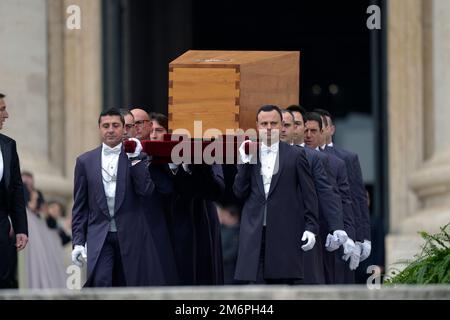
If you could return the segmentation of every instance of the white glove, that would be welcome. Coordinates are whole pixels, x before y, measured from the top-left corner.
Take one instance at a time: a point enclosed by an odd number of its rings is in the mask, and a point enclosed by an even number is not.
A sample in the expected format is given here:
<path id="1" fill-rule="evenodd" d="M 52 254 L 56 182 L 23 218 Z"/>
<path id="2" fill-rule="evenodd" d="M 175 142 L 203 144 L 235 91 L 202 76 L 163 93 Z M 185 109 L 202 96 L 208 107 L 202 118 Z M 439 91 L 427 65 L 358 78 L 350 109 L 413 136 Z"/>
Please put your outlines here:
<path id="1" fill-rule="evenodd" d="M 175 173 L 176 173 L 178 169 L 178 165 L 173 163 L 170 163 L 168 164 L 170 169 Z"/>
<path id="2" fill-rule="evenodd" d="M 189 174 L 192 174 L 192 170 L 190 168 L 188 164 L 183 163 L 182 166 L 185 172 Z"/>
<path id="3" fill-rule="evenodd" d="M 304 231 L 301 241 L 307 241 L 307 243 L 301 246 L 301 250 L 302 248 L 304 251 L 308 251 L 312 249 L 314 247 L 316 240 L 315 241 L 315 236 L 312 232 L 308 231 Z"/>
<path id="4" fill-rule="evenodd" d="M 136 146 L 135 151 L 134 153 L 127 153 L 128 158 L 131 158 L 139 156 L 139 155 L 143 149 L 141 142 L 138 139 L 134 138 L 130 138 L 127 140 L 131 140 L 136 142 Z"/>
<path id="5" fill-rule="evenodd" d="M 87 251 L 85 247 L 80 245 L 75 245 L 75 246 L 72 252 L 72 262 L 76 265 L 80 267 L 83 265 L 83 260 L 81 259 L 87 260 Z"/>
<path id="6" fill-rule="evenodd" d="M 361 248 L 358 246 L 356 246 L 351 256 L 350 257 L 350 261 L 349 266 L 350 270 L 356 270 L 356 269 L 359 265 L 361 252 Z"/>
<path id="7" fill-rule="evenodd" d="M 344 252 L 344 256 L 343 259 L 346 261 L 347 261 L 349 256 L 351 255 L 354 250 L 356 246 L 354 242 L 351 238 L 348 238 L 346 242 L 343 245 Z M 344 258 L 345 257 L 347 257 L 348 258 Z"/>
<path id="8" fill-rule="evenodd" d="M 331 252 L 336 250 L 337 249 L 347 241 L 348 237 L 347 233 L 345 231 L 341 230 L 335 230 L 333 234 L 334 235 L 328 234 L 326 241 L 325 248 L 326 246 L 327 251 Z"/>
<path id="9" fill-rule="evenodd" d="M 360 247 L 361 251 L 360 263 L 361 262 L 365 260 L 370 256 L 371 250 L 371 241 L 367 240 L 362 241 L 364 242 L 356 242 L 356 245 Z"/>
<path id="10" fill-rule="evenodd" d="M 360 255 L 361 251 L 360 246 L 355 245 L 354 241 L 352 239 L 348 238 L 346 242 L 343 244 L 344 252 L 344 256 L 341 258 L 346 261 L 350 258 L 350 261 L 349 266 L 350 270 L 354 270 L 358 267 L 359 263 Z"/>
<path id="11" fill-rule="evenodd" d="M 240 156 L 242 163 L 250 163 L 253 156 L 253 154 L 246 154 L 245 149 L 245 144 L 253 142 L 250 140 L 245 140 L 241 145 L 239 148 L 239 149 Z"/>

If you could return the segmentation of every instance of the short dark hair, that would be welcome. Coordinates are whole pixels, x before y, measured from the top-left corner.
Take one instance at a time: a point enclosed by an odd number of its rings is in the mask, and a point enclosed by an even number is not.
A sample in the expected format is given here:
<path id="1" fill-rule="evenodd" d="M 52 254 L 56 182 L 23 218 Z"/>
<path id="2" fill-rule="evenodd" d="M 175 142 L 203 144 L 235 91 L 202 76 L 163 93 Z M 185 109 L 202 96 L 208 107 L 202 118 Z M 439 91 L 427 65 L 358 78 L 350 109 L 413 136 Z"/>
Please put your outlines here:
<path id="1" fill-rule="evenodd" d="M 258 121 L 258 117 L 259 113 L 264 112 L 270 112 L 275 110 L 276 111 L 277 111 L 280 117 L 281 122 L 282 120 L 283 119 L 281 110 L 278 106 L 272 105 L 265 105 L 261 107 L 260 107 L 258 111 L 257 110 L 256 121 Z"/>
<path id="2" fill-rule="evenodd" d="M 0 99 L 2 99 L 6 97 L 6 95 L 1 93 L 0 94 Z"/>
<path id="3" fill-rule="evenodd" d="M 281 110 L 282 114 L 287 113 L 289 113 L 291 116 L 294 122 L 295 120 L 295 118 L 293 114 L 290 110 L 284 109 Z"/>
<path id="4" fill-rule="evenodd" d="M 134 117 L 130 110 L 127 108 L 120 108 L 119 111 L 123 117 L 128 116 L 126 115 L 131 115 L 133 118 L 134 120 Z"/>
<path id="5" fill-rule="evenodd" d="M 317 113 L 323 117 L 325 118 L 323 120 L 326 126 L 331 125 L 332 125 L 332 116 L 330 112 L 324 109 L 318 108 L 317 108 L 312 111 L 316 113 Z M 325 117 L 329 117 L 331 121 L 330 122 L 328 125 L 328 119 Z"/>
<path id="6" fill-rule="evenodd" d="M 119 110 L 120 109 L 115 108 L 111 108 L 101 112 L 98 121 L 99 126 L 101 122 L 101 118 L 107 116 L 119 116 L 122 124 L 124 127 L 125 123 L 124 116 L 123 116 Z"/>
<path id="7" fill-rule="evenodd" d="M 292 112 L 299 112 L 301 114 L 304 119 L 306 116 L 307 111 L 306 110 L 303 106 L 299 105 L 291 105 L 286 109 Z"/>
<path id="8" fill-rule="evenodd" d="M 314 121 L 318 122 L 319 126 L 319 128 L 321 131 L 323 126 L 322 121 L 323 121 L 322 117 L 319 113 L 315 112 L 308 112 L 306 115 L 306 119 L 304 119 L 304 121 L 305 123 L 309 121 Z"/>
<path id="9" fill-rule="evenodd" d="M 168 131 L 168 117 L 163 114 L 160 113 L 156 113 L 152 112 L 151 115 L 151 120 L 155 121 L 160 125 L 167 131 Z"/>

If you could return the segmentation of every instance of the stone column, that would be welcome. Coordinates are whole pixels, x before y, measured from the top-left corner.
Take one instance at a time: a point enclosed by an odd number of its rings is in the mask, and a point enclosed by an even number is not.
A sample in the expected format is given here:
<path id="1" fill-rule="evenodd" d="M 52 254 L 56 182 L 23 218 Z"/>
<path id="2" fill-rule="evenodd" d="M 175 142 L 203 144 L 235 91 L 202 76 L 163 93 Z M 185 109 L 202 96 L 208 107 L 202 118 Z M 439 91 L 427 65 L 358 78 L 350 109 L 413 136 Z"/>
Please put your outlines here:
<path id="1" fill-rule="evenodd" d="M 29 1 L 25 0 L 5 0 L 0 2 L 0 11 L 2 15 L 0 22 L 0 90 L 7 95 L 6 101 L 10 117 L 6 122 L 1 132 L 16 139 L 22 168 L 30 170 L 40 166 L 42 172 L 48 172 L 52 170 L 47 166 L 49 146 L 48 137 L 48 130 L 47 64 L 46 0 Z"/>
<path id="2" fill-rule="evenodd" d="M 414 213 L 419 206 L 418 199 L 409 186 L 409 177 L 419 167 L 423 160 L 423 97 L 422 88 L 423 84 L 422 27 L 422 0 L 412 0 L 410 1 L 388 1 L 388 8 L 388 108 L 389 130 L 389 182 L 390 212 L 389 217 L 390 233 L 386 240 L 387 265 L 404 256 L 403 251 L 415 237 L 406 239 L 400 232 L 402 221 Z"/>
<path id="3" fill-rule="evenodd" d="M 450 88 L 450 22 L 448 18 L 450 14 L 450 2 L 445 0 L 434 0 L 429 2 L 430 16 L 428 27 L 431 31 L 431 37 L 428 47 L 432 50 L 429 55 L 430 59 L 428 67 L 429 81 L 432 85 L 428 87 L 424 102 L 425 112 L 429 112 L 432 122 L 424 142 L 431 145 L 430 156 L 416 172 L 411 176 L 410 185 L 422 202 L 422 207 L 414 218 L 404 224 L 405 231 L 410 231 L 417 224 L 422 228 L 431 232 L 438 232 L 440 227 L 450 222 Z"/>
<path id="4" fill-rule="evenodd" d="M 64 9 L 71 5 L 78 5 L 81 10 L 81 30 L 70 30 L 64 27 L 64 91 L 65 121 L 65 166 L 67 176 L 72 179 L 75 161 L 77 156 L 99 145 L 98 123 L 97 123 L 99 114 L 102 108 L 102 57 L 101 0 L 64 0 Z"/>
<path id="5" fill-rule="evenodd" d="M 450 2 L 443 0 L 389 1 L 389 50 L 388 54 L 389 64 L 389 104 L 390 206 L 390 233 L 386 240 L 387 244 L 387 266 L 402 259 L 409 259 L 420 252 L 420 246 L 423 242 L 417 231 L 438 232 L 440 227 L 450 222 L 450 93 L 450 24 L 447 18 L 450 13 Z"/>

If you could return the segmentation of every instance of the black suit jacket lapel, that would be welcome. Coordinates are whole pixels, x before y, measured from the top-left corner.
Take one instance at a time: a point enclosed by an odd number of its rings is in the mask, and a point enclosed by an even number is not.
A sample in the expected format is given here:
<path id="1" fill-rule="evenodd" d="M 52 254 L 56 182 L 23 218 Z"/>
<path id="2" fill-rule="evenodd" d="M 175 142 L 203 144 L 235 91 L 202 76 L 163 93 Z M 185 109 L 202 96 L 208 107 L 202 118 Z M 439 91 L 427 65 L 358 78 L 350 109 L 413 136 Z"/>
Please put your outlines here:
<path id="1" fill-rule="evenodd" d="M 125 195 L 127 179 L 126 180 L 127 175 L 128 165 L 128 158 L 125 153 L 123 149 L 119 156 L 117 174 L 116 188 L 115 203 L 114 210 L 116 214 L 123 202 Z"/>
<path id="2" fill-rule="evenodd" d="M 284 165 L 285 158 L 286 158 L 284 153 L 287 151 L 285 148 L 290 146 L 286 144 L 286 145 L 280 141 L 279 144 L 279 148 L 276 161 L 274 170 L 274 174 L 272 177 L 269 191 L 268 195 L 269 197 L 275 188 L 281 175 Z M 277 168 L 277 162 L 278 164 L 278 169 L 276 173 L 275 175 L 275 168 Z"/>
<path id="3" fill-rule="evenodd" d="M 257 162 L 254 166 L 253 164 L 253 171 L 254 179 L 255 179 L 259 190 L 264 197 L 265 195 L 263 183 L 261 172 L 261 167 L 260 154 L 258 151 L 257 156 Z"/>
<path id="4" fill-rule="evenodd" d="M 9 188 L 10 181 L 11 159 L 11 144 L 8 142 L 2 137 L 0 137 L 0 145 L 2 154 L 3 162 L 3 178 L 5 182 L 5 187 L 7 191 Z"/>
<path id="5" fill-rule="evenodd" d="M 102 148 L 101 146 L 94 152 L 93 168 L 95 177 L 94 182 L 95 180 L 96 200 L 98 205 L 100 209 L 103 213 L 109 217 L 109 209 L 108 209 L 106 197 L 103 183 L 102 166 L 102 161 L 101 163 L 102 155 Z"/>

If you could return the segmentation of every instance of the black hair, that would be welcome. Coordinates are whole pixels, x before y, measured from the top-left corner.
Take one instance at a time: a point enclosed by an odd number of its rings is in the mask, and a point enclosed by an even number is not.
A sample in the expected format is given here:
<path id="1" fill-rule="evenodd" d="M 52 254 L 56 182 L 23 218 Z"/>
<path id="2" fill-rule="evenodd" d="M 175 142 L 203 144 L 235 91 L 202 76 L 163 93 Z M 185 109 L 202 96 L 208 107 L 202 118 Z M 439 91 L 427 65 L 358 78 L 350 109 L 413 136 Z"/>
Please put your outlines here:
<path id="1" fill-rule="evenodd" d="M 120 108 L 119 111 L 123 117 L 128 116 L 126 115 L 131 115 L 133 118 L 134 120 L 134 117 L 130 110 L 127 108 Z"/>
<path id="2" fill-rule="evenodd" d="M 291 105 L 286 109 L 292 112 L 299 112 L 301 114 L 304 119 L 306 116 L 307 111 L 306 110 L 303 106 L 299 105 Z"/>
<path id="3" fill-rule="evenodd" d="M 284 109 L 281 110 L 282 114 L 287 113 L 289 113 L 292 117 L 293 123 L 295 120 L 295 118 L 293 114 L 290 110 Z"/>
<path id="4" fill-rule="evenodd" d="M 159 113 L 152 112 L 151 115 L 151 120 L 155 121 L 160 125 L 167 131 L 168 131 L 168 117 L 163 114 Z"/>
<path id="5" fill-rule="evenodd" d="M 98 120 L 98 122 L 99 126 L 101 122 L 101 118 L 107 116 L 119 116 L 123 127 L 125 124 L 124 116 L 121 113 L 119 109 L 115 108 L 111 108 L 102 112 L 101 113 Z"/>
<path id="6" fill-rule="evenodd" d="M 330 125 L 332 125 L 332 116 L 330 112 L 324 109 L 317 108 L 312 111 L 316 113 L 317 113 L 323 117 L 324 124 L 327 126 Z M 327 117 L 330 119 L 330 123 L 328 123 L 328 121 Z"/>
<path id="7" fill-rule="evenodd" d="M 265 105 L 261 107 L 260 107 L 257 113 L 256 117 L 256 121 L 258 121 L 258 117 L 259 113 L 264 112 L 270 112 L 275 110 L 276 111 L 277 111 L 280 117 L 280 121 L 282 121 L 283 117 L 282 118 L 282 113 L 279 107 L 274 105 Z"/>
<path id="8" fill-rule="evenodd" d="M 1 93 L 0 94 L 0 99 L 2 99 L 6 97 L 6 95 Z"/>
<path id="9" fill-rule="evenodd" d="M 308 112 L 306 115 L 306 119 L 304 119 L 305 123 L 309 121 L 314 121 L 318 122 L 319 126 L 319 128 L 321 131 L 323 126 L 322 121 L 322 117 L 319 113 L 315 112 Z"/>

